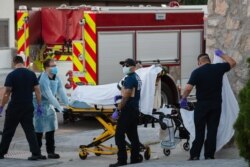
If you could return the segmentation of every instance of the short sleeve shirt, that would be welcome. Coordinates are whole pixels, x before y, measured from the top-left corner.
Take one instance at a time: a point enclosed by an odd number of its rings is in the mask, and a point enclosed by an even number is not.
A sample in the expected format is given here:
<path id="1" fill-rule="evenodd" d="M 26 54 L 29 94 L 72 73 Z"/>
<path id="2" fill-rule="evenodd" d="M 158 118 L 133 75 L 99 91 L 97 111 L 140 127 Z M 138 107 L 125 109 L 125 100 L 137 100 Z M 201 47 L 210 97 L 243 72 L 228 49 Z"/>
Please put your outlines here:
<path id="1" fill-rule="evenodd" d="M 132 92 L 134 92 L 134 96 L 129 98 L 128 102 L 126 103 L 125 107 L 130 108 L 132 107 L 133 108 L 139 109 L 139 105 L 140 95 L 141 87 L 142 83 L 140 77 L 135 73 L 130 73 L 132 74 L 128 74 L 124 81 L 123 86 L 126 89 L 132 89 Z"/>
<path id="2" fill-rule="evenodd" d="M 38 81 L 36 76 L 35 73 L 25 68 L 18 68 L 16 69 L 7 75 L 4 86 L 6 87 L 10 87 L 12 89 L 11 96 L 11 103 L 18 104 L 22 103 L 23 104 L 32 103 L 33 96 L 34 86 L 38 85 Z"/>
<path id="3" fill-rule="evenodd" d="M 190 78 L 188 82 L 188 84 L 195 86 L 196 86 L 196 97 L 198 101 L 200 100 L 209 101 L 215 101 L 222 100 L 221 94 L 222 90 L 222 82 L 224 73 L 230 70 L 230 66 L 229 63 L 219 63 L 215 64 L 206 64 L 198 68 L 193 71 Z"/>

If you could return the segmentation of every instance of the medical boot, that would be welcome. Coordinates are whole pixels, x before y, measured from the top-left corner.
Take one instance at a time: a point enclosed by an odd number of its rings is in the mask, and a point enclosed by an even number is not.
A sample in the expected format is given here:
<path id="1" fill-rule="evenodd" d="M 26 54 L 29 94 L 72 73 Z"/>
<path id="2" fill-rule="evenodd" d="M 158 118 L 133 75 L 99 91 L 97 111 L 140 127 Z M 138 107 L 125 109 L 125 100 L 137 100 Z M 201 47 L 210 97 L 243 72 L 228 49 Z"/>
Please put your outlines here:
<path id="1" fill-rule="evenodd" d="M 110 164 L 109 167 L 113 167 L 124 166 L 128 164 L 125 162 L 121 163 L 123 162 L 116 162 L 118 163 Z"/>
<path id="2" fill-rule="evenodd" d="M 60 157 L 60 155 L 55 153 L 48 153 L 48 159 L 59 159 Z"/>

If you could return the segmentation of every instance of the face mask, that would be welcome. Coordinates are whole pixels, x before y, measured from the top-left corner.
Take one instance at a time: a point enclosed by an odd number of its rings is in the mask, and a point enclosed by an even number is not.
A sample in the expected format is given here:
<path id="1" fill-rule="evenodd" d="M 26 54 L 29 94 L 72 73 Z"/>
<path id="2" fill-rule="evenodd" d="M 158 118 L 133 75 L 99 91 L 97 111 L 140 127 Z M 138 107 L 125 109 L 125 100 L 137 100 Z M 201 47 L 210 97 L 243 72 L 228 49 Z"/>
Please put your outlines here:
<path id="1" fill-rule="evenodd" d="M 52 67 L 51 69 L 51 73 L 55 75 L 58 73 L 58 68 L 56 67 Z"/>
<path id="2" fill-rule="evenodd" d="M 130 67 L 128 67 L 124 66 L 123 69 L 123 73 L 126 75 L 130 73 Z"/>

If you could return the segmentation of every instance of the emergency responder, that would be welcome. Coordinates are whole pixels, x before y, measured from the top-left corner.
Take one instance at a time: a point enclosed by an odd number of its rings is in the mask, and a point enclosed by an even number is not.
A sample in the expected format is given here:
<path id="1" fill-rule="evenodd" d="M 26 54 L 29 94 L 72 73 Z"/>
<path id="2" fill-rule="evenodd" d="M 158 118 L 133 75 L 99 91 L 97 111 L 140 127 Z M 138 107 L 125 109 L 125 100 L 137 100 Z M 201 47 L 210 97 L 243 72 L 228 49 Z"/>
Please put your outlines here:
<path id="1" fill-rule="evenodd" d="M 4 85 L 5 87 L 5 92 L 4 92 L 0 108 L 0 114 L 2 111 L 4 106 L 9 100 L 11 94 L 11 99 L 6 110 L 6 113 L 4 126 L 1 143 L 0 144 L 0 159 L 3 159 L 5 154 L 7 154 L 10 144 L 15 132 L 16 128 L 20 122 L 21 124 L 26 136 L 26 138 L 29 144 L 30 150 L 33 155 L 27 159 L 30 160 L 46 159 L 46 156 L 41 155 L 41 151 L 39 147 L 37 142 L 33 124 L 32 120 L 33 118 L 33 113 L 34 109 L 32 101 L 33 97 L 33 91 L 35 91 L 36 98 L 39 106 L 41 101 L 41 96 L 37 78 L 35 73 L 25 68 L 23 59 L 19 56 L 15 56 L 13 59 L 13 63 L 15 68 L 15 70 L 8 74 Z M 40 108 L 37 109 L 40 110 Z"/>
<path id="2" fill-rule="evenodd" d="M 190 151 L 190 156 L 189 160 L 199 160 L 202 147 L 204 143 L 205 148 L 204 155 L 205 159 L 214 159 L 214 155 L 216 150 L 216 142 L 217 132 L 219 124 L 221 112 L 222 96 L 222 81 L 224 73 L 228 71 L 236 65 L 236 62 L 232 58 L 225 54 L 220 50 L 216 50 L 214 55 L 221 57 L 225 62 L 223 63 L 211 64 L 210 57 L 206 54 L 200 54 L 198 57 L 198 63 L 199 67 L 193 71 L 189 80 L 186 86 L 180 102 L 181 109 L 187 107 L 187 97 L 192 90 L 195 85 L 196 87 L 196 93 L 197 103 L 195 107 L 194 113 L 195 133 L 195 138 L 192 144 L 192 147 Z M 205 144 L 204 142 L 205 132 L 205 127 L 207 127 L 207 132 Z"/>
<path id="3" fill-rule="evenodd" d="M 66 105 L 68 104 L 68 99 L 61 81 L 57 75 L 58 71 L 55 61 L 52 59 L 47 59 L 43 64 L 45 71 L 40 75 L 39 80 L 40 87 L 42 96 L 41 104 L 42 110 L 43 112 L 39 114 L 40 113 L 35 114 L 34 119 L 34 124 L 37 138 L 39 146 L 41 147 L 42 145 L 42 141 L 43 133 L 45 133 L 46 145 L 46 150 L 48 154 L 48 158 L 55 159 L 61 158 L 60 157 L 60 155 L 55 153 L 55 145 L 54 134 L 56 129 L 58 129 L 58 124 L 56 112 L 55 110 L 58 110 L 59 112 L 63 112 L 63 108 L 59 103 L 57 97 Z M 34 102 L 34 103 L 36 107 L 36 103 Z"/>
<path id="4" fill-rule="evenodd" d="M 122 99 L 118 106 L 118 110 L 120 111 L 120 115 L 118 119 L 117 124 L 115 136 L 115 141 L 118 148 L 118 159 L 117 163 L 108 165 L 112 167 L 122 166 L 127 164 L 127 154 L 126 147 L 125 134 L 126 134 L 131 143 L 131 156 L 130 161 L 132 164 L 141 162 L 142 160 L 139 153 L 140 149 L 140 145 L 138 133 L 137 129 L 137 125 L 139 120 L 139 105 L 141 85 L 142 83 L 139 77 L 135 72 L 136 68 L 136 62 L 132 59 L 127 59 L 119 63 L 123 66 L 123 73 L 128 76 L 124 80 L 122 91 Z"/>

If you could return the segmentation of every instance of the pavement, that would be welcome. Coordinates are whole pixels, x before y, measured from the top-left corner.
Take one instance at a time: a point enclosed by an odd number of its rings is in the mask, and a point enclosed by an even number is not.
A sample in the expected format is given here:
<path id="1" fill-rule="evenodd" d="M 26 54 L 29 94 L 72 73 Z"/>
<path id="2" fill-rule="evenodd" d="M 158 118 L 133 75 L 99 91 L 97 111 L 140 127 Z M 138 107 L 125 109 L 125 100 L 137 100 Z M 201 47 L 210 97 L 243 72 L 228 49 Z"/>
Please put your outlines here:
<path id="1" fill-rule="evenodd" d="M 106 167 L 111 163 L 116 162 L 117 156 L 115 155 L 105 155 L 97 156 L 90 152 L 85 160 L 81 160 L 79 157 L 79 145 L 88 145 L 92 140 L 103 132 L 102 126 L 94 119 L 87 118 L 68 124 L 63 124 L 62 115 L 58 113 L 59 128 L 56 132 L 55 141 L 56 139 L 56 152 L 60 154 L 61 158 L 56 160 L 52 159 L 33 161 L 28 161 L 27 159 L 30 155 L 29 148 L 22 129 L 19 125 L 13 139 L 8 153 L 5 157 L 5 159 L 0 159 L 0 167 L 57 167 L 72 167 L 70 166 L 79 167 L 86 166 L 102 167 Z M 239 152 L 237 148 L 234 144 L 224 148 L 215 154 L 216 160 L 186 161 L 189 157 L 189 152 L 183 149 L 183 144 L 185 141 L 180 142 L 175 149 L 172 149 L 169 156 L 165 156 L 159 142 L 160 142 L 160 128 L 157 124 L 155 128 L 149 127 L 139 126 L 139 136 L 142 143 L 149 146 L 151 149 L 151 155 L 150 160 L 145 160 L 139 164 L 127 165 L 133 167 L 150 167 L 154 166 L 159 167 L 202 167 L 248 167 L 248 164 L 239 156 Z M 4 80 L 10 69 L 0 70 L 0 99 L 2 93 Z M 115 146 L 114 138 L 110 139 L 103 144 L 110 146 L 110 145 Z M 4 115 L 0 119 L 0 130 L 2 130 L 4 121 Z M 46 156 L 46 152 L 43 145 L 42 152 Z M 44 139 L 42 143 L 46 143 Z"/>
<path id="2" fill-rule="evenodd" d="M 92 130 L 86 130 L 65 134 L 60 132 L 56 134 L 56 150 L 61 156 L 61 158 L 56 160 L 48 159 L 49 160 L 32 161 L 28 161 L 27 158 L 30 154 L 26 140 L 24 136 L 17 138 L 13 140 L 10 148 L 8 153 L 3 160 L 0 160 L 0 166 L 22 167 L 48 167 L 46 166 L 55 167 L 70 167 L 72 166 L 77 167 L 88 166 L 103 167 L 107 167 L 111 163 L 116 162 L 116 155 L 105 155 L 97 156 L 90 152 L 88 156 L 84 161 L 79 158 L 79 145 L 86 145 L 90 143 L 94 137 L 100 134 L 102 130 L 97 128 Z M 153 128 L 150 127 L 146 128 L 140 125 L 139 130 L 139 134 L 141 142 L 145 144 L 149 144 L 151 151 L 151 156 L 150 160 L 145 160 L 139 164 L 130 165 L 128 166 L 145 167 L 150 167 L 154 166 L 161 167 L 165 166 L 172 167 L 217 167 L 227 167 L 231 166 L 238 167 L 247 167 L 248 165 L 239 155 L 238 150 L 234 145 L 228 148 L 224 148 L 216 154 L 216 160 L 210 160 L 188 161 L 189 153 L 183 149 L 183 145 L 184 141 L 178 144 L 176 148 L 172 150 L 169 156 L 165 156 L 163 153 L 163 149 L 160 147 L 159 140 L 159 127 Z M 110 145 L 114 145 L 114 137 L 103 144 Z M 43 146 L 42 152 L 46 155 L 46 153 Z"/>

